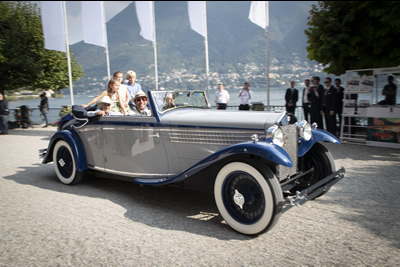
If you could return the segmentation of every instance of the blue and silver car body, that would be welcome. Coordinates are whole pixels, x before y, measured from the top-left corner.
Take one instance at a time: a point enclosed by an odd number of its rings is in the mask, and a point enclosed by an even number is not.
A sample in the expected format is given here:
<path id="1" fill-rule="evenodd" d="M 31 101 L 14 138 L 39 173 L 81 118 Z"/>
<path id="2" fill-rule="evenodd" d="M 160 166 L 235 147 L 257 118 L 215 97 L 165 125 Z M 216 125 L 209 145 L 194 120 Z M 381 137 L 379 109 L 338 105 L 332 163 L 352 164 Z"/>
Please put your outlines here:
<path id="1" fill-rule="evenodd" d="M 322 195 L 344 176 L 344 168 L 337 170 L 333 158 L 320 141 L 340 144 L 336 137 L 305 122 L 290 123 L 288 115 L 284 112 L 242 111 L 216 110 L 211 109 L 205 91 L 149 91 L 148 97 L 153 116 L 114 116 L 102 117 L 92 122 L 70 121 L 51 138 L 48 148 L 41 151 L 44 163 L 54 162 L 55 170 L 60 181 L 66 184 L 74 184 L 80 181 L 86 172 L 93 172 L 105 177 L 129 180 L 139 184 L 154 185 L 183 183 L 200 173 L 206 173 L 211 177 L 217 205 L 223 217 L 232 228 L 239 232 L 251 235 L 261 233 L 270 229 L 278 219 L 281 212 Z M 166 95 L 174 96 L 176 107 L 164 109 Z M 201 185 L 204 176 L 199 176 L 197 183 Z"/>

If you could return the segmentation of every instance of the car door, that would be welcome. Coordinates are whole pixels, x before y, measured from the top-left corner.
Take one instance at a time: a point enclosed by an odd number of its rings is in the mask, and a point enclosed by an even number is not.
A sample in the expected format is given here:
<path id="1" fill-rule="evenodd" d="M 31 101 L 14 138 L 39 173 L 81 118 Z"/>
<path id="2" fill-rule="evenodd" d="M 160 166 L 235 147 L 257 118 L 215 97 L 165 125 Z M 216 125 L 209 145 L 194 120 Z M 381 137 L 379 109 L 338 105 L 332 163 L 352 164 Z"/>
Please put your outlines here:
<path id="1" fill-rule="evenodd" d="M 161 139 L 157 122 L 154 117 L 131 116 L 123 116 L 119 117 L 104 117 L 100 120 L 103 122 L 101 131 L 104 139 L 104 146 L 103 151 L 105 171 L 119 175 L 135 177 L 148 178 L 166 177 L 168 174 L 168 163 L 164 146 Z"/>
<path id="2" fill-rule="evenodd" d="M 75 128 L 76 133 L 77 132 L 84 147 L 85 154 L 88 165 L 88 167 L 92 169 L 96 169 L 102 171 L 104 170 L 104 157 L 103 153 L 104 147 L 104 140 L 103 135 L 101 129 L 101 125 L 93 124 L 88 124 L 83 127 L 79 128 L 79 127 Z"/>

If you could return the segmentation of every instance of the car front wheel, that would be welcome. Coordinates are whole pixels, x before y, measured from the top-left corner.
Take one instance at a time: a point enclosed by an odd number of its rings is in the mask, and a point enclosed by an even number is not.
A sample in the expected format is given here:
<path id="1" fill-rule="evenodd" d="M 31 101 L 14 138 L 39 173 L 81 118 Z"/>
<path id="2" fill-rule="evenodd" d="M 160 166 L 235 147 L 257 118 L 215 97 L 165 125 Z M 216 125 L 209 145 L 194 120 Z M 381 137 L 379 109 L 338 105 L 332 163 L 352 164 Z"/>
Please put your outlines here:
<path id="1" fill-rule="evenodd" d="M 305 176 L 298 180 L 298 185 L 290 190 L 293 194 L 297 191 L 301 191 L 309 187 L 323 179 L 329 175 L 336 171 L 335 162 L 332 155 L 325 146 L 317 142 L 310 150 L 309 152 L 299 159 L 299 169 L 304 172 L 312 169 L 313 171 Z M 328 191 L 325 191 L 312 199 L 315 199 L 325 194 Z"/>
<path id="2" fill-rule="evenodd" d="M 221 215 L 229 226 L 241 233 L 249 235 L 254 235 L 259 234 L 268 230 L 276 223 L 279 218 L 280 212 L 280 204 L 283 200 L 282 193 L 279 183 L 274 174 L 267 168 L 256 168 L 248 163 L 242 162 L 231 162 L 224 166 L 219 172 L 216 178 L 214 186 L 214 193 L 216 204 Z"/>
<path id="3" fill-rule="evenodd" d="M 58 178 L 63 184 L 71 185 L 79 183 L 83 177 L 83 172 L 78 171 L 76 167 L 75 160 L 70 145 L 66 142 L 60 139 L 55 145 L 53 152 L 54 167 Z"/>

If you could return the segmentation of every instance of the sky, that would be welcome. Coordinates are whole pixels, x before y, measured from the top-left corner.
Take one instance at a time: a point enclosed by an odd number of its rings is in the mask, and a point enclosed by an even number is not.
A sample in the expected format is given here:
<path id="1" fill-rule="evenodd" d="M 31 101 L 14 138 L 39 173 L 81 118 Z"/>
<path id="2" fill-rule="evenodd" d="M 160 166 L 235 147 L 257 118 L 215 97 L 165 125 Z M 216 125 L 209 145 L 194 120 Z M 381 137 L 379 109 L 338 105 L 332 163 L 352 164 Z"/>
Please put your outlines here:
<path id="1" fill-rule="evenodd" d="M 81 1 L 65 1 L 66 3 L 67 24 L 68 30 L 68 40 L 70 45 L 79 42 L 83 40 L 82 22 L 81 13 Z M 104 8 L 106 20 L 107 22 L 133 2 L 134 1 L 104 1 Z M 36 3 L 40 6 L 40 1 L 30 1 Z"/>

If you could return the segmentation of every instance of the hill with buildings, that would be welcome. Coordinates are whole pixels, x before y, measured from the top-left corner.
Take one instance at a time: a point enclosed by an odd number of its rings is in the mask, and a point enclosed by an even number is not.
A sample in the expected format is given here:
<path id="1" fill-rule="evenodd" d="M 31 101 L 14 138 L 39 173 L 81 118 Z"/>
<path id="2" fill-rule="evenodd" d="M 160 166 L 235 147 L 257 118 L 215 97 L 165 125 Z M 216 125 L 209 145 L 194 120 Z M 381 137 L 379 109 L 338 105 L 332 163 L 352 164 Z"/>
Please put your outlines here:
<path id="1" fill-rule="evenodd" d="M 266 43 L 265 30 L 248 20 L 250 1 L 207 1 L 207 18 L 210 82 L 212 86 L 221 80 L 228 84 L 233 83 L 241 84 L 246 79 L 260 84 L 265 83 Z M 190 28 L 186 1 L 155 1 L 155 14 L 158 72 L 160 87 L 178 87 L 191 88 L 204 87 L 205 61 L 204 38 Z M 270 24 L 268 37 L 270 58 L 270 75 L 272 83 L 278 85 L 288 79 L 302 79 L 302 76 L 321 71 L 316 64 L 307 59 L 305 30 L 307 26 L 307 18 L 312 5 L 316 1 L 270 1 Z M 135 5 L 133 1 L 129 6 L 110 20 L 107 24 L 108 45 L 111 74 L 117 70 L 127 71 L 131 69 L 137 73 L 139 82 L 154 88 L 154 51 L 152 42 L 144 39 L 139 35 L 140 27 L 137 20 Z M 104 48 L 80 42 L 71 46 L 74 55 L 82 66 L 86 75 L 75 83 L 76 90 L 98 88 L 102 91 L 107 80 L 106 58 Z"/>

